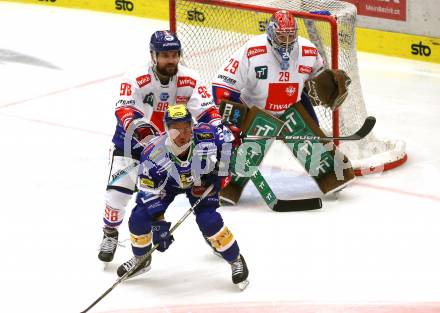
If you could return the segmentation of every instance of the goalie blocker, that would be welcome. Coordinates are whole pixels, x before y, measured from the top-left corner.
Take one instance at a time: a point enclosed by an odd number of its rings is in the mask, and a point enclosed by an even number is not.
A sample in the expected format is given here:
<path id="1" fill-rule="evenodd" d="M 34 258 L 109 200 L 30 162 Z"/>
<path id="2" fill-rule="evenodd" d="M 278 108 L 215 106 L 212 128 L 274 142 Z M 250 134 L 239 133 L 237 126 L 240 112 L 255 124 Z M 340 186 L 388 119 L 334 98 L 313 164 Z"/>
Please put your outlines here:
<path id="1" fill-rule="evenodd" d="M 281 135 L 326 136 L 308 114 L 300 101 L 284 112 L 278 119 L 256 107 L 248 109 L 244 104 L 225 101 L 220 104 L 220 115 L 229 117 L 227 121 L 239 127 L 245 135 L 257 135 L 272 136 Z M 350 181 L 354 179 L 354 173 L 350 162 L 346 156 L 342 154 L 332 142 L 324 144 L 316 140 L 306 140 L 294 142 L 285 142 L 289 147 L 289 149 L 315 181 L 323 194 L 329 194 L 342 188 Z M 219 193 L 222 199 L 233 204 L 237 203 L 245 186 L 251 177 L 258 171 L 258 167 L 263 160 L 265 154 L 274 140 L 255 140 L 249 141 L 245 139 L 243 143 L 236 151 L 231 161 L 234 174 L 231 183 Z"/>

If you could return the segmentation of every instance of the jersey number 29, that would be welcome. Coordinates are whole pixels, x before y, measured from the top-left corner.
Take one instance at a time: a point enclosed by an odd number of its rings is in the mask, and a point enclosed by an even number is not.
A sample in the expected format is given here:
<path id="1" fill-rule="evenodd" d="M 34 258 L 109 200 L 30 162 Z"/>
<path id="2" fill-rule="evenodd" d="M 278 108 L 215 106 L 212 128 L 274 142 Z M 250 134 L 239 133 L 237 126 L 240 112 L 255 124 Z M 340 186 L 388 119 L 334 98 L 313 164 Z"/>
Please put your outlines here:
<path id="1" fill-rule="evenodd" d="M 230 59 L 228 64 L 224 69 L 224 71 L 230 72 L 231 74 L 235 74 L 239 65 L 239 61 L 238 61 L 234 59 Z"/>

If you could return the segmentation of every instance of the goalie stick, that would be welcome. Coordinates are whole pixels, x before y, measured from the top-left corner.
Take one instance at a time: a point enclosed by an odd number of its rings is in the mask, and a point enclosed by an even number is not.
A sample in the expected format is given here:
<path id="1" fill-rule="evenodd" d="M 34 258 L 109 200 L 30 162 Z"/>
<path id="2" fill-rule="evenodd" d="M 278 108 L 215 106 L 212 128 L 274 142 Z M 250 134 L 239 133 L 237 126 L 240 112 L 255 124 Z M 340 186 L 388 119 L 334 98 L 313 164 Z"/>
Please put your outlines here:
<path id="1" fill-rule="evenodd" d="M 267 182 L 259 171 L 256 171 L 251 177 L 252 181 L 268 206 L 275 212 L 286 212 L 301 211 L 314 210 L 322 208 L 322 202 L 320 198 L 298 199 L 282 200 L 277 197 L 272 190 Z"/>
<path id="2" fill-rule="evenodd" d="M 371 132 L 375 125 L 376 121 L 375 117 L 370 116 L 365 119 L 363 124 L 360 129 L 351 135 L 345 136 L 335 136 L 337 137 L 329 136 L 318 136 L 310 135 L 312 136 L 304 135 L 290 135 L 284 136 L 280 135 L 274 136 L 267 136 L 245 135 L 244 134 L 243 139 L 255 140 L 270 139 L 276 139 L 286 141 L 291 141 L 289 140 L 298 141 L 309 140 L 326 141 L 341 140 L 345 141 L 356 140 L 360 140 L 364 138 Z"/>
<path id="3" fill-rule="evenodd" d="M 86 313 L 98 303 L 118 285 L 125 280 L 129 278 L 127 277 L 136 270 L 138 266 L 134 266 L 132 269 L 125 273 L 122 277 L 118 278 L 114 284 L 108 289 L 88 307 L 80 313 Z M 194 210 L 200 203 L 212 190 L 214 186 L 210 185 L 204 192 L 201 197 L 197 200 L 175 224 L 170 230 L 170 236 Z M 152 254 L 156 250 L 159 245 L 155 244 L 146 254 L 141 257 L 142 258 L 139 263 L 140 264 Z"/>
<path id="4" fill-rule="evenodd" d="M 272 209 L 273 211 L 280 212 L 286 212 L 303 211 L 314 210 L 322 208 L 322 200 L 319 198 L 310 198 L 308 199 L 300 199 L 282 200 L 278 199 Z"/>

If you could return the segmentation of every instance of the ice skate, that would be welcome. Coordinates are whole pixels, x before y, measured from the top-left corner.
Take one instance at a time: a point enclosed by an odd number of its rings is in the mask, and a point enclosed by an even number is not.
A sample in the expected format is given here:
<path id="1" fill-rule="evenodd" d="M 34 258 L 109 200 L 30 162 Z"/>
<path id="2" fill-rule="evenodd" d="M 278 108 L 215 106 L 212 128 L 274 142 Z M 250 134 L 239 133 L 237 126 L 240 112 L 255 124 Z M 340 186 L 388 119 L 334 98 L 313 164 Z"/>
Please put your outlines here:
<path id="1" fill-rule="evenodd" d="M 242 292 L 248 285 L 249 281 L 247 280 L 249 272 L 245 261 L 243 256 L 240 254 L 238 258 L 235 261 L 231 262 L 232 278 L 233 283 L 237 285 Z"/>
<path id="2" fill-rule="evenodd" d="M 132 278 L 148 271 L 151 269 L 151 256 L 144 258 L 144 256 L 133 256 L 132 258 L 124 263 L 118 267 L 117 272 L 118 277 L 121 277 L 131 270 L 136 267 L 136 268 L 133 273 L 130 274 L 126 279 Z"/>
<path id="3" fill-rule="evenodd" d="M 115 228 L 104 227 L 103 229 L 104 235 L 103 233 L 103 238 L 101 243 L 98 256 L 99 260 L 103 261 L 105 263 L 111 262 L 113 260 L 114 256 L 118 243 L 118 230 Z"/>

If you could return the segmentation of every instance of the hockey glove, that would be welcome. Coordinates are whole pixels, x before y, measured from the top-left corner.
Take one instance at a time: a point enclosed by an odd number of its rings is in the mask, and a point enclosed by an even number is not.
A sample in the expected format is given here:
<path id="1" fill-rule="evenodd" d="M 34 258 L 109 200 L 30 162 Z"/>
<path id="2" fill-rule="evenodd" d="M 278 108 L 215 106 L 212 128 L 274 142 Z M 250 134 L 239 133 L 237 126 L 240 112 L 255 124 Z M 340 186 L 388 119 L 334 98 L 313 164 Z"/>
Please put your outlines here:
<path id="1" fill-rule="evenodd" d="M 159 133 L 157 129 L 152 125 L 147 123 L 143 123 L 141 124 L 136 126 L 135 130 L 133 135 L 138 142 L 144 143 L 144 141 L 148 141 L 150 136 L 155 136 L 159 135 Z"/>
<path id="2" fill-rule="evenodd" d="M 164 220 L 162 220 L 152 223 L 152 225 L 153 241 L 154 245 L 158 244 L 157 250 L 161 252 L 163 252 L 168 249 L 171 244 L 172 244 L 174 240 L 174 236 L 170 235 L 169 229 L 170 230 L 171 223 Z"/>
<path id="3" fill-rule="evenodd" d="M 224 188 L 228 185 L 231 179 L 231 176 L 219 176 L 214 173 L 209 173 L 211 174 L 206 174 L 202 176 L 201 181 L 202 179 L 202 186 L 205 186 L 206 188 L 212 184 L 214 188 L 213 187 L 213 191 L 218 192 Z"/>
<path id="4" fill-rule="evenodd" d="M 219 127 L 222 127 L 225 140 L 225 142 L 231 142 L 233 148 L 236 148 L 240 146 L 242 142 L 242 139 L 243 135 L 241 131 L 238 127 L 231 123 L 222 122 L 224 123 L 219 125 Z"/>
<path id="5" fill-rule="evenodd" d="M 321 105 L 334 111 L 343 103 L 348 94 L 348 87 L 351 82 L 351 80 L 344 70 L 334 70 L 326 69 L 317 76 L 305 82 L 305 86 L 304 89 L 310 99 L 311 103 L 315 106 Z"/>

